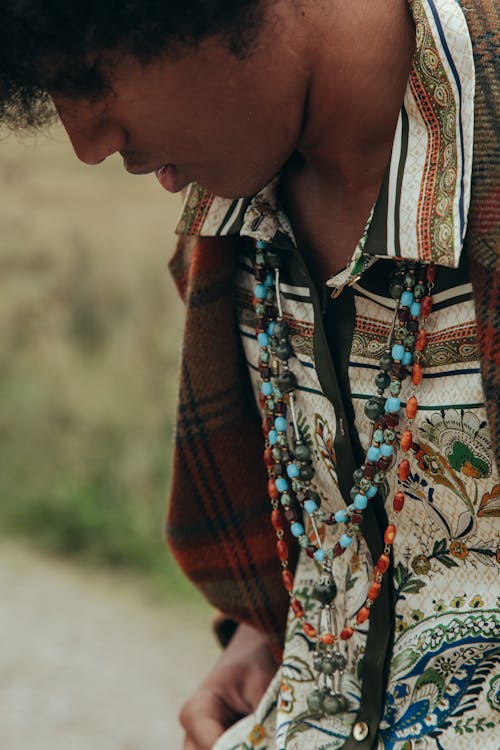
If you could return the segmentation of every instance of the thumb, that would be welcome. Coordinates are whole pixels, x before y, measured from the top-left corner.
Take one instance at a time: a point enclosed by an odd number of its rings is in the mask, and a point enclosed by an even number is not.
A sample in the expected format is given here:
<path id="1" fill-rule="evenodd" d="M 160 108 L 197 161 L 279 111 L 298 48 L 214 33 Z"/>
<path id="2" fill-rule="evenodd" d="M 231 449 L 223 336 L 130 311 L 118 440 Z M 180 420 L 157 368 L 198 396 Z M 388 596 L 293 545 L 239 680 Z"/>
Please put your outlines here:
<path id="1" fill-rule="evenodd" d="M 180 714 L 180 722 L 186 733 L 188 739 L 195 750 L 210 750 L 227 728 L 243 715 L 228 705 L 220 695 L 209 691 L 205 691 L 196 695 L 184 705 Z"/>

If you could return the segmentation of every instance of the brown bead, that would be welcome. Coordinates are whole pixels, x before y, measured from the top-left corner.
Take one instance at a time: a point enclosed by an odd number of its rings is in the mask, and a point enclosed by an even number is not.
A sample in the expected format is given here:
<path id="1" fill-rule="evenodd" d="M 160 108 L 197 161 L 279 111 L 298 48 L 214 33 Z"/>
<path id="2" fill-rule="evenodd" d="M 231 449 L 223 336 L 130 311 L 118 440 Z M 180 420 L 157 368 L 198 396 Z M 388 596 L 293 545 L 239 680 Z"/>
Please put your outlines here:
<path id="1" fill-rule="evenodd" d="M 373 601 L 379 596 L 381 588 L 381 583 L 379 582 L 373 582 L 369 588 L 367 595 L 367 598 L 371 601 Z"/>
<path id="2" fill-rule="evenodd" d="M 272 453 L 272 449 L 269 447 L 265 449 L 264 454 L 264 462 L 265 466 L 269 468 L 273 466 L 274 466 L 275 461 Z"/>
<path id="3" fill-rule="evenodd" d="M 368 462 L 364 464 L 363 469 L 363 473 L 364 477 L 372 480 L 377 472 L 376 466 L 373 464 Z"/>
<path id="4" fill-rule="evenodd" d="M 418 331 L 419 327 L 419 322 L 417 318 L 413 319 L 412 319 L 407 323 L 407 327 L 410 333 L 415 333 Z"/>
<path id="5" fill-rule="evenodd" d="M 268 493 L 270 498 L 272 499 L 276 499 L 278 498 L 280 493 L 279 492 L 276 486 L 275 481 L 275 480 L 271 478 L 268 482 Z"/>
<path id="6" fill-rule="evenodd" d="M 416 338 L 415 349 L 418 351 L 422 351 L 426 348 L 428 338 L 426 330 L 421 328 L 418 332 Z"/>
<path id="7" fill-rule="evenodd" d="M 413 419 L 416 415 L 418 407 L 418 402 L 415 396 L 411 396 L 408 400 L 406 406 L 406 414 L 409 419 Z"/>
<path id="8" fill-rule="evenodd" d="M 298 515 L 295 510 L 291 509 L 292 508 L 287 508 L 284 514 L 286 519 L 290 524 L 297 520 L 298 520 Z"/>
<path id="9" fill-rule="evenodd" d="M 398 475 L 399 479 L 403 482 L 407 480 L 409 476 L 410 472 L 410 465 L 408 460 L 404 459 L 400 463 L 398 467 Z"/>
<path id="10" fill-rule="evenodd" d="M 408 320 L 410 316 L 410 312 L 409 308 L 401 308 L 398 312 L 397 316 L 399 321 L 404 322 L 408 321 Z"/>
<path id="11" fill-rule="evenodd" d="M 388 569 L 390 564 L 390 560 L 389 556 L 384 553 L 379 557 L 377 562 L 375 568 L 379 573 L 384 574 Z"/>
<path id="12" fill-rule="evenodd" d="M 421 383 L 423 375 L 423 368 L 419 362 L 413 364 L 411 379 L 414 385 L 418 385 Z"/>
<path id="13" fill-rule="evenodd" d="M 431 296 L 426 296 L 422 299 L 421 306 L 421 317 L 425 319 L 428 317 L 432 310 L 432 305 L 433 301 Z"/>
<path id="14" fill-rule="evenodd" d="M 353 628 L 349 627 L 344 627 L 341 631 L 339 635 L 340 639 L 344 641 L 348 640 L 353 636 L 354 632 Z"/>
<path id="15" fill-rule="evenodd" d="M 351 517 L 351 520 L 353 524 L 357 525 L 361 524 L 361 523 L 363 519 L 362 513 L 358 512 L 359 513 L 354 512 Z"/>
<path id="16" fill-rule="evenodd" d="M 434 283 L 437 273 L 437 268 L 435 264 L 434 263 L 430 263 L 426 268 L 426 280 L 430 283 Z"/>
<path id="17" fill-rule="evenodd" d="M 292 592 L 294 585 L 294 580 L 293 576 L 289 570 L 283 570 L 282 572 L 282 576 L 283 584 L 285 588 L 288 592 Z"/>
<path id="18" fill-rule="evenodd" d="M 397 492 L 393 499 L 393 508 L 395 512 L 400 512 L 404 506 L 405 498 L 405 497 L 403 492 Z"/>
<path id="19" fill-rule="evenodd" d="M 369 607 L 363 606 L 358 612 L 356 617 L 356 621 L 358 625 L 362 624 L 363 623 L 368 619 L 370 614 L 370 610 Z"/>
<path id="20" fill-rule="evenodd" d="M 288 548 L 286 544 L 283 540 L 278 540 L 276 545 L 277 549 L 278 556 L 279 558 L 282 562 L 287 560 L 288 558 Z"/>
<path id="21" fill-rule="evenodd" d="M 284 414 L 286 411 L 286 406 L 287 405 L 282 402 L 277 402 L 275 406 L 275 410 L 276 414 Z"/>
<path id="22" fill-rule="evenodd" d="M 381 457 L 377 462 L 377 467 L 380 471 L 385 472 L 389 467 L 391 465 L 392 459 L 391 457 Z"/>
<path id="23" fill-rule="evenodd" d="M 384 543 L 387 545 L 392 545 L 395 539 L 396 535 L 396 526 L 393 524 L 389 524 L 391 525 L 388 525 L 384 533 Z"/>
<path id="24" fill-rule="evenodd" d="M 411 430 L 404 430 L 401 436 L 400 443 L 401 449 L 406 452 L 411 449 L 413 443 Z"/>
<path id="25" fill-rule="evenodd" d="M 270 430 L 270 428 L 267 422 L 267 420 L 265 417 L 262 422 L 262 430 L 264 434 L 265 437 L 267 437 Z"/>
<path id="26" fill-rule="evenodd" d="M 297 618 L 300 618 L 304 616 L 304 611 L 301 603 L 296 599 L 292 599 L 291 602 L 291 608 Z"/>
<path id="27" fill-rule="evenodd" d="M 307 622 L 303 624 L 303 631 L 307 637 L 311 638 L 315 638 L 317 636 L 317 632 L 316 628 L 309 623 L 307 623 Z"/>
<path id="28" fill-rule="evenodd" d="M 331 645 L 333 644 L 335 640 L 335 636 L 333 634 L 329 633 L 324 633 L 320 638 L 321 642 L 326 645 Z"/>
<path id="29" fill-rule="evenodd" d="M 334 556 L 339 557 L 337 556 L 341 556 L 344 553 L 346 548 L 343 547 L 337 542 L 334 547 L 332 551 Z"/>
<path id="30" fill-rule="evenodd" d="M 275 531 L 283 531 L 284 526 L 282 517 L 280 511 L 276 509 L 274 509 L 271 514 L 271 520 L 273 527 Z"/>
<path id="31" fill-rule="evenodd" d="M 391 428 L 396 427 L 399 423 L 400 419 L 399 414 L 395 413 L 387 415 L 387 427 Z"/>
<path id="32" fill-rule="evenodd" d="M 262 410 L 263 408 L 264 410 L 266 403 L 266 399 L 264 395 L 260 391 L 258 395 L 259 404 Z"/>

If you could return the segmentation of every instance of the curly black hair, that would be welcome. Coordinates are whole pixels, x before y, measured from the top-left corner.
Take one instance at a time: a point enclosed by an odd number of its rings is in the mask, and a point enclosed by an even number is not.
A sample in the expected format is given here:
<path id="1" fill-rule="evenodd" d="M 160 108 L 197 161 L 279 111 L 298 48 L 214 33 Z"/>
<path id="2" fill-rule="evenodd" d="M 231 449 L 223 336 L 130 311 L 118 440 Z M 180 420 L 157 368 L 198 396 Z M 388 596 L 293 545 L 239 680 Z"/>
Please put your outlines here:
<path id="1" fill-rule="evenodd" d="M 108 85 L 102 59 L 110 53 L 130 53 L 144 65 L 163 54 L 177 55 L 212 36 L 220 36 L 236 56 L 244 57 L 257 33 L 262 16 L 263 0 L 1 0 L 0 6 L 0 123 L 10 128 L 34 128 L 50 122 L 53 116 L 49 93 L 57 93 L 76 98 L 80 96 L 98 97 L 106 91 Z"/>

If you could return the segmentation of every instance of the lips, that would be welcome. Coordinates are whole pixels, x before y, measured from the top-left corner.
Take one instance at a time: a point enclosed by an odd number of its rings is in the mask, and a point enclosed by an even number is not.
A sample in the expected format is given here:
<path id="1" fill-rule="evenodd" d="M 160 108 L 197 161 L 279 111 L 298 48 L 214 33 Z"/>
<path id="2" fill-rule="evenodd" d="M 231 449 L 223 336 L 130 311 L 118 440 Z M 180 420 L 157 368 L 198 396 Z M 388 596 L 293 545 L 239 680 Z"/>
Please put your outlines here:
<path id="1" fill-rule="evenodd" d="M 165 164 L 157 170 L 155 172 L 157 178 L 162 187 L 169 192 L 174 193 L 179 192 L 184 187 L 179 178 L 175 165 L 171 164 Z"/>

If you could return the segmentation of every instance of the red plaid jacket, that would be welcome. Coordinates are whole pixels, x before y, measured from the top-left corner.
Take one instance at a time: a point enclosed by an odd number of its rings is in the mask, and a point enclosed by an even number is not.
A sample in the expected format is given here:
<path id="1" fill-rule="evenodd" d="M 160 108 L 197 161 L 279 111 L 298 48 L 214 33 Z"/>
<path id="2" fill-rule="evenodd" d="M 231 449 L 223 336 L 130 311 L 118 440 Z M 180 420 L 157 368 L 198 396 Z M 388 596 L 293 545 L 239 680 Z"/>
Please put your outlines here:
<path id="1" fill-rule="evenodd" d="M 187 308 L 181 371 L 173 478 L 166 528 L 167 540 L 181 568 L 215 607 L 234 620 L 247 622 L 267 632 L 279 648 L 286 621 L 288 598 L 281 584 L 281 574 L 275 551 L 275 538 L 269 520 L 269 503 L 266 491 L 267 478 L 262 463 L 263 439 L 236 326 L 233 278 L 238 238 L 182 238 L 170 266 Z M 472 196 L 465 250 L 468 256 L 476 308 L 478 338 L 489 423 L 497 463 L 500 467 L 500 302 L 499 181 L 500 147 L 499 131 L 500 79 L 498 68 L 500 33 L 500 12 L 497 0 L 475 0 L 473 9 L 464 9 L 473 44 L 476 72 L 475 126 Z"/>

